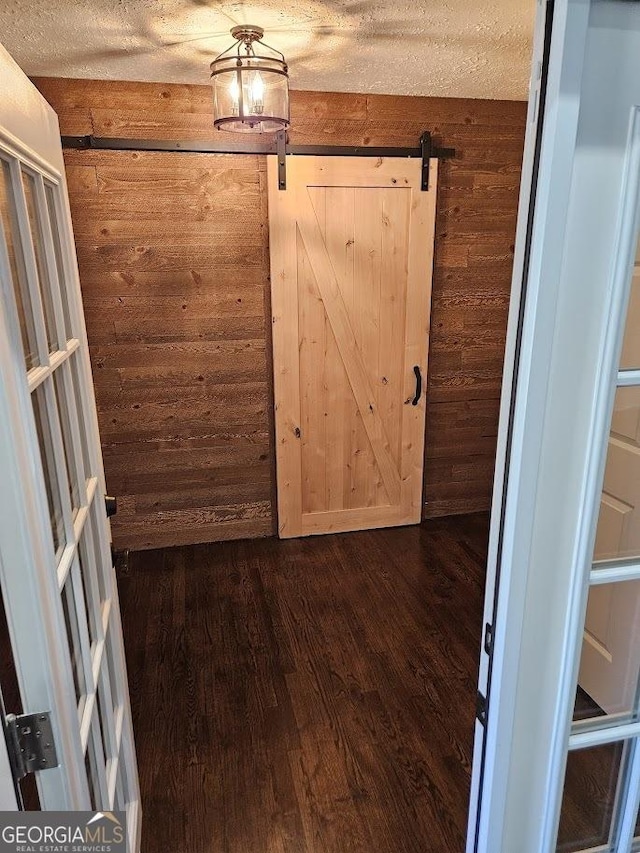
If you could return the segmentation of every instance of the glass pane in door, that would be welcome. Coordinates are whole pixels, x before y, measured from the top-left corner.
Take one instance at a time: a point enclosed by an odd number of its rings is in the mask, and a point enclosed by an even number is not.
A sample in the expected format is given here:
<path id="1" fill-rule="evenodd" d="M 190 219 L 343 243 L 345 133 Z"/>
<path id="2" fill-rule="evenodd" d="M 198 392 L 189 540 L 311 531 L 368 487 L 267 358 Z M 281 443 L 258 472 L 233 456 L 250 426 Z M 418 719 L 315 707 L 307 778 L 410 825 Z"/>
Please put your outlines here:
<path id="1" fill-rule="evenodd" d="M 6 161 L 0 159 L 0 223 L 2 227 L 9 265 L 9 272 L 15 298 L 27 371 L 39 364 L 31 301 L 28 288 L 21 245 L 19 239 L 15 211 L 15 204 L 9 166 Z"/>
<path id="2" fill-rule="evenodd" d="M 622 387 L 617 389 L 606 453 L 606 462 L 594 551 L 594 560 L 599 561 L 640 556 L 640 387 Z"/>
<path id="3" fill-rule="evenodd" d="M 45 181 L 45 191 L 48 213 L 53 241 L 58 278 L 60 285 L 60 292 L 64 317 L 65 331 L 67 340 L 75 337 L 72 325 L 69 303 L 69 290 L 72 285 L 67 280 L 63 260 L 63 252 L 61 244 L 61 236 L 62 232 L 56 205 L 56 195 L 60 189 Z"/>
<path id="4" fill-rule="evenodd" d="M 599 726 L 629 721 L 638 717 L 638 693 L 640 670 L 640 579 L 592 586 L 589 593 L 574 714 L 574 721 L 590 720 Z"/>
<path id="5" fill-rule="evenodd" d="M 54 548 L 58 561 L 65 543 L 65 538 L 63 516 L 60 492 L 60 485 L 57 477 L 52 438 L 47 409 L 45 383 L 37 388 L 32 395 L 32 400 L 39 446 L 49 510 Z"/>
<path id="6" fill-rule="evenodd" d="M 130 790 L 127 778 L 127 768 L 124 760 L 121 756 L 118 766 L 116 789 L 116 800 L 119 809 L 126 809 L 129 800 L 127 794 Z"/>
<path id="7" fill-rule="evenodd" d="M 82 658 L 80 632 L 77 613 L 72 586 L 72 581 L 68 580 L 62 592 L 62 605 L 66 630 L 77 702 L 80 714 L 83 709 L 87 691 Z"/>
<path id="8" fill-rule="evenodd" d="M 89 449 L 89 436 L 88 432 L 89 428 L 88 415 L 81 391 L 82 385 L 82 368 L 79 362 L 79 357 L 78 352 L 74 352 L 69 360 L 70 372 L 76 411 L 79 425 L 80 433 L 81 454 L 83 462 L 83 466 L 86 478 L 97 475 L 97 472 L 92 464 Z"/>
<path id="9" fill-rule="evenodd" d="M 90 737 L 85 755 L 85 768 L 88 783 L 91 809 L 96 811 L 99 807 L 99 797 L 97 793 L 97 781 L 98 771 L 96 758 L 91 737 Z"/>
<path id="10" fill-rule="evenodd" d="M 102 630 L 101 611 L 96 601 L 96 596 L 92 593 L 98 583 L 93 578 L 93 574 L 88 564 L 91 558 L 88 554 L 87 541 L 87 535 L 90 525 L 85 523 L 80 540 L 78 557 L 86 610 L 88 619 L 87 623 L 92 656 L 95 652 L 96 645 L 102 637 Z"/>
<path id="11" fill-rule="evenodd" d="M 632 278 L 630 297 L 628 307 L 620 364 L 620 369 L 640 369 L 640 241 L 639 239 Z"/>
<path id="12" fill-rule="evenodd" d="M 84 471 L 78 471 L 76 465 L 76 454 L 74 454 L 73 437 L 74 431 L 78 429 L 75 420 L 75 408 L 70 406 L 67 397 L 65 378 L 68 368 L 68 364 L 64 364 L 54 372 L 54 383 L 55 393 L 62 433 L 65 462 L 72 510 L 74 518 L 81 504 L 80 493 L 80 484 L 84 485 Z"/>
<path id="13" fill-rule="evenodd" d="M 22 173 L 25 196 L 35 256 L 40 293 L 43 306 L 47 340 L 50 353 L 58 349 L 52 293 L 52 285 L 48 273 L 45 260 L 42 230 L 38 216 L 35 183 L 35 177 L 23 169 Z"/>
<path id="14" fill-rule="evenodd" d="M 622 777 L 623 759 L 626 749 L 625 741 L 570 752 L 568 756 L 556 851 L 560 853 L 573 853 L 608 844 L 612 826 L 619 786 Z"/>

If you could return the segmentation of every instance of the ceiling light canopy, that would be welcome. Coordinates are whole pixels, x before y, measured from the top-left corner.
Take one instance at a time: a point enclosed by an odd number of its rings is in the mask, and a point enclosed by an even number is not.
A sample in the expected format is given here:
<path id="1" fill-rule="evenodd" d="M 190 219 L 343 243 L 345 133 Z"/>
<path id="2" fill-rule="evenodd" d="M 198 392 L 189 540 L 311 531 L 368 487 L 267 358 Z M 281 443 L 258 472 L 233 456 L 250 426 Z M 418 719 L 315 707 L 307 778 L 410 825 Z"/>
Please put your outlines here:
<path id="1" fill-rule="evenodd" d="M 264 32 L 262 28 L 251 25 L 233 27 L 231 34 L 236 41 L 233 45 L 218 56 L 210 65 L 213 84 L 214 116 L 214 127 L 237 132 L 272 133 L 286 128 L 290 125 L 288 79 L 288 68 L 283 54 L 262 42 Z"/>

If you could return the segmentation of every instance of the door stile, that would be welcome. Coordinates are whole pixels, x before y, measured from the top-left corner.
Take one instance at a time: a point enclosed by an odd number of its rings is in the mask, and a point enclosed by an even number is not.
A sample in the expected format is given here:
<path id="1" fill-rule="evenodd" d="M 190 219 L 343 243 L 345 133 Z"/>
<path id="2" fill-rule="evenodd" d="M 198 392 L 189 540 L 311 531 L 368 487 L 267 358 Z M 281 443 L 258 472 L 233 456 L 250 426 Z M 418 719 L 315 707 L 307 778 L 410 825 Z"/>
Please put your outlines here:
<path id="1" fill-rule="evenodd" d="M 555 848 L 577 675 L 577 657 L 581 642 L 603 470 L 599 454 L 608 432 L 612 381 L 616 373 L 612 328 L 619 320 L 623 297 L 614 267 L 627 250 L 618 243 L 623 192 L 636 192 L 624 179 L 631 105 L 638 102 L 637 46 L 640 29 L 637 4 L 611 2 L 555 3 L 538 179 L 531 211 L 530 254 L 524 271 L 527 291 L 517 349 L 517 390 L 513 403 L 506 492 L 493 514 L 501 512 L 504 523 L 498 537 L 503 571 L 498 593 L 486 735 L 487 752 L 486 773 L 479 792 L 482 804 L 476 850 L 551 851 Z M 621 726 L 612 740 L 619 742 L 626 730 Z M 468 850 L 476 849 L 470 825 Z"/>
<path id="2" fill-rule="evenodd" d="M 617 849 L 621 851 L 630 851 L 636 834 L 636 827 L 640 806 L 640 740 L 635 739 L 630 746 L 629 765 L 626 788 L 622 798 L 620 822 L 620 827 L 616 841 Z"/>
<path id="3" fill-rule="evenodd" d="M 116 774 L 119 779 L 121 773 L 126 782 L 126 787 L 130 792 L 126 810 L 127 814 L 127 828 L 129 836 L 129 852 L 134 853 L 140 850 L 142 826 L 140 788 L 132 722 L 131 704 L 128 683 L 120 605 L 117 584 L 114 584 L 111 614 L 110 640 L 111 644 L 105 651 L 112 659 L 112 671 L 124 673 L 124 681 L 119 685 L 113 685 L 113 690 L 120 692 L 118 714 L 114 721 L 118 751 Z M 112 805 L 117 806 L 117 799 Z"/>
<path id="4" fill-rule="evenodd" d="M 294 213 L 298 199 L 291 188 L 278 193 L 269 210 L 271 227 L 270 240 L 272 264 L 279 262 L 279 266 L 272 268 L 272 276 L 279 278 L 279 286 L 272 288 L 272 309 L 274 361 L 274 388 L 276 435 L 276 453 L 278 504 L 278 530 L 283 538 L 301 536 L 302 512 L 302 484 L 300 379 L 298 346 L 299 334 L 298 329 L 299 315 L 297 273 L 297 243 L 300 238 Z M 276 157 L 268 158 L 268 179 L 271 186 L 278 180 Z"/>
<path id="5" fill-rule="evenodd" d="M 408 258 L 407 283 L 407 293 L 409 297 L 406 307 L 404 374 L 405 388 L 403 396 L 404 403 L 402 422 L 402 506 L 415 524 L 422 520 L 423 467 L 425 447 L 427 407 L 427 387 L 429 347 L 424 347 L 424 340 L 429 341 L 432 286 L 432 272 L 434 262 L 436 205 L 420 206 L 414 196 L 411 203 L 411 226 L 409 234 L 409 241 L 412 251 Z M 414 365 L 419 365 L 422 378 L 422 395 L 416 407 L 410 401 L 415 391 Z M 438 160 L 432 157 L 429 162 L 429 185 L 434 193 L 437 186 Z M 423 190 L 413 189 L 412 196 Z M 429 239 L 423 241 L 425 233 Z"/>

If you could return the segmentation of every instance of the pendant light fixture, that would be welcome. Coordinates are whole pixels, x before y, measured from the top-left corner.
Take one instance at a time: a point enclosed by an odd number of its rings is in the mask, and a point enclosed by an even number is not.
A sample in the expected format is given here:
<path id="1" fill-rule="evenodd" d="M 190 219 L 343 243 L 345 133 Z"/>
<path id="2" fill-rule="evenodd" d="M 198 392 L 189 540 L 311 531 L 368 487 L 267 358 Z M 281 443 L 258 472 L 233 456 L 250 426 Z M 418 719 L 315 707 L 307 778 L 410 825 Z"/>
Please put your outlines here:
<path id="1" fill-rule="evenodd" d="M 258 26 L 244 25 L 232 28 L 231 35 L 236 40 L 233 45 L 218 56 L 210 65 L 213 84 L 214 124 L 217 128 L 236 132 L 261 133 L 273 133 L 286 128 L 290 125 L 288 79 L 288 68 L 283 54 L 261 42 L 265 31 Z"/>

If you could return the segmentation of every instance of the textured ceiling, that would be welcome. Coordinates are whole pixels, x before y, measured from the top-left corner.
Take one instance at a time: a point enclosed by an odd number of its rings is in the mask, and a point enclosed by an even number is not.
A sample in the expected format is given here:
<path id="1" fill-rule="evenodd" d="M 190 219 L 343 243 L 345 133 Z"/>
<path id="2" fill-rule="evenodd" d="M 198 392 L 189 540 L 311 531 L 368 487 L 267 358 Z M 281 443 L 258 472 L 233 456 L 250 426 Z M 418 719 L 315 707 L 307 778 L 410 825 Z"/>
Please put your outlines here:
<path id="1" fill-rule="evenodd" d="M 265 28 L 265 41 L 284 52 L 289 62 L 292 89 L 487 98 L 524 99 L 527 93 L 535 0 L 323 0 L 264 0 L 254 3 L 215 0 L 0 0 L 0 40 L 28 74 L 145 81 L 207 83 L 209 61 L 232 42 L 228 30 L 237 23 L 253 23 Z"/>

